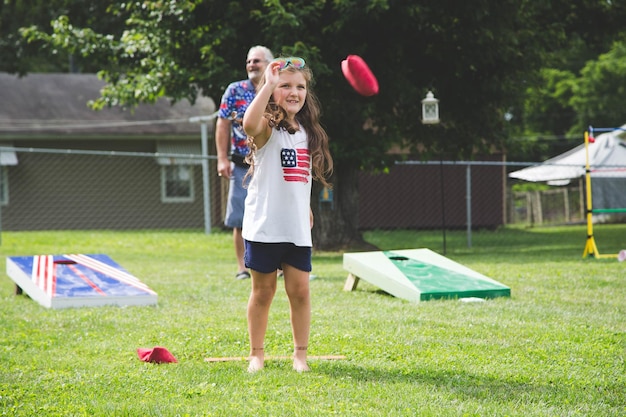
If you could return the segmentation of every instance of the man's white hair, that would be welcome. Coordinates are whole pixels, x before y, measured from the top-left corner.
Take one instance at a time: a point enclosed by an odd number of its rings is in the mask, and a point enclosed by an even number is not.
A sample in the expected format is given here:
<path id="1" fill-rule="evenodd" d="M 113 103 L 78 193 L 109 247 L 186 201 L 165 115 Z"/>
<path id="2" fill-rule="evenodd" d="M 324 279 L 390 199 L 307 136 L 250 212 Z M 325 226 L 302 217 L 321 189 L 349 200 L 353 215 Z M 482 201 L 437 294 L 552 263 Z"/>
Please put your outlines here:
<path id="1" fill-rule="evenodd" d="M 248 52 L 248 56 L 252 53 L 256 51 L 260 51 L 264 54 L 265 58 L 268 62 L 273 61 L 274 57 L 270 49 L 264 46 L 260 45 L 256 45 L 256 46 L 251 47 Z"/>

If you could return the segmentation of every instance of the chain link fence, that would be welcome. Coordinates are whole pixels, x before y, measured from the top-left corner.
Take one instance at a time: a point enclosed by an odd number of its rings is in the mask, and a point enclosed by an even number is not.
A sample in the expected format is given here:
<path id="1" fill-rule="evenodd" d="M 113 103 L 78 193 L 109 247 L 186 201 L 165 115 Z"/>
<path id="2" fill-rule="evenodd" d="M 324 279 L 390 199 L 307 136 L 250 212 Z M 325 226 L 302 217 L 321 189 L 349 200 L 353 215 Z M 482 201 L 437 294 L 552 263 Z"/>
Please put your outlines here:
<path id="1" fill-rule="evenodd" d="M 215 156 L 202 157 L 199 153 L 177 153 L 0 147 L 0 231 L 64 230 L 199 229 L 209 233 L 215 228 L 222 228 L 228 182 L 216 176 Z M 397 162 L 387 174 L 361 173 L 359 187 L 359 226 L 362 231 L 395 229 L 458 231 L 467 232 L 469 246 L 472 232 L 478 230 L 495 231 L 504 226 L 536 227 L 550 225 L 580 225 L 586 222 L 585 182 L 583 176 L 564 186 L 516 192 L 513 186 L 522 182 L 508 178 L 508 174 L 530 164 L 489 161 L 456 162 L 446 161 L 416 162 Z M 604 222 L 621 222 L 625 219 L 619 209 L 602 217 Z"/>

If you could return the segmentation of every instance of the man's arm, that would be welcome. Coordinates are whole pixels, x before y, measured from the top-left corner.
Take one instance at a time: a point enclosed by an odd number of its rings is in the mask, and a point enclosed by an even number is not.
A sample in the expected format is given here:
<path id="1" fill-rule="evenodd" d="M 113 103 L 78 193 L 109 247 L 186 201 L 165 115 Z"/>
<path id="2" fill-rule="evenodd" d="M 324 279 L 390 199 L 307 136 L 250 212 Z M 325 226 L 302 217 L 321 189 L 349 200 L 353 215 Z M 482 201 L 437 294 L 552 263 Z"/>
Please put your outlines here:
<path id="1" fill-rule="evenodd" d="M 229 120 L 218 116 L 216 124 L 215 138 L 216 142 L 217 162 L 217 167 L 218 175 L 222 176 L 228 179 L 231 175 L 231 164 L 228 156 L 228 152 L 230 148 L 231 140 L 231 130 L 232 122 Z"/>

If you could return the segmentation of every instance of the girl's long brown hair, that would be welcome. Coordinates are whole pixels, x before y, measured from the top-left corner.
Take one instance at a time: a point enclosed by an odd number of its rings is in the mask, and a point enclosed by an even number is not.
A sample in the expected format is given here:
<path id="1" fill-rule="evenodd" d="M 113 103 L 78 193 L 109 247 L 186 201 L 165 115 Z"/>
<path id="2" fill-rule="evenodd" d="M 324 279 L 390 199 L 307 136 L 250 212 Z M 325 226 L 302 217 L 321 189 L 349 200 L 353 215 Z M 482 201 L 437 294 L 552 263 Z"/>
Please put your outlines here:
<path id="1" fill-rule="evenodd" d="M 329 139 L 327 134 L 320 123 L 321 107 L 318 99 L 310 87 L 313 80 L 312 72 L 308 67 L 297 69 L 289 66 L 281 71 L 300 72 L 304 75 L 307 86 L 307 92 L 305 102 L 302 108 L 296 115 L 296 119 L 303 127 L 307 133 L 309 150 L 311 155 L 312 177 L 326 187 L 332 188 L 326 179 L 333 172 L 333 162 L 329 147 Z M 283 129 L 292 134 L 296 131 L 286 120 L 286 111 L 275 102 L 272 96 L 267 104 L 264 115 L 270 127 L 278 130 Z M 247 175 L 252 175 L 254 168 L 253 157 L 256 151 L 253 137 L 248 136 L 248 144 L 250 151 L 246 158 L 251 167 Z M 263 78 L 258 88 L 265 82 Z"/>

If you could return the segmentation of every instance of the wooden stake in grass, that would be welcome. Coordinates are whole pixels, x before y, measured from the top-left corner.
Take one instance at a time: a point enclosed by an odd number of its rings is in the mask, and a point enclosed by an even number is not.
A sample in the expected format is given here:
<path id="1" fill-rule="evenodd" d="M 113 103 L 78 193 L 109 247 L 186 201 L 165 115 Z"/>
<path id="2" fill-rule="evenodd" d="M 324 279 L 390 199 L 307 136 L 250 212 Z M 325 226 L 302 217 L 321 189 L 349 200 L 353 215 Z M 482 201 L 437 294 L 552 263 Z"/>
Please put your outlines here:
<path id="1" fill-rule="evenodd" d="M 205 358 L 205 362 L 217 362 L 240 361 L 248 361 L 249 357 L 217 357 Z M 310 360 L 343 360 L 347 358 L 342 355 L 323 355 L 321 356 L 308 356 L 307 359 Z M 293 359 L 293 356 L 270 356 L 263 359 L 268 360 L 284 360 Z"/>

